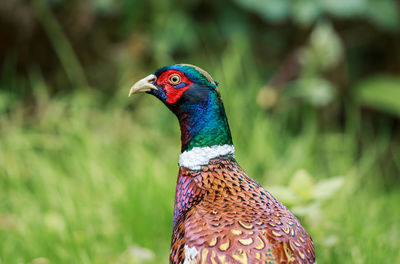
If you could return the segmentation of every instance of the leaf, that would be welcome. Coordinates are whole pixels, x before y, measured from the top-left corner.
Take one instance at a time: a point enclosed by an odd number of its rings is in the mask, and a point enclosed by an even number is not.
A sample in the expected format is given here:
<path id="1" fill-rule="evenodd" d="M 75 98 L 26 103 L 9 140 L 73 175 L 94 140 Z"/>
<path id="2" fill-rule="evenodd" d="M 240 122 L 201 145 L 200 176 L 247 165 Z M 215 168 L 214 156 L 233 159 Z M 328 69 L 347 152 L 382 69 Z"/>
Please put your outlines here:
<path id="1" fill-rule="evenodd" d="M 114 8 L 114 6 L 115 2 L 111 0 L 94 0 L 93 4 L 94 8 L 96 8 L 97 11 L 107 13 L 107 12 L 111 12 Z"/>
<path id="2" fill-rule="evenodd" d="M 313 195 L 316 200 L 325 200 L 332 197 L 334 193 L 338 191 L 340 187 L 342 187 L 344 183 L 344 178 L 342 177 L 333 177 L 335 178 L 326 179 L 319 181 L 314 187 L 314 195 Z"/>
<path id="3" fill-rule="evenodd" d="M 310 36 L 309 44 L 304 50 L 301 59 L 306 66 L 311 63 L 318 65 L 318 68 L 326 70 L 333 66 L 337 64 L 342 57 L 343 53 L 343 45 L 341 40 L 339 36 L 334 29 L 331 24 L 325 21 L 318 23 L 316 27 L 313 30 Z"/>
<path id="4" fill-rule="evenodd" d="M 319 1 L 307 0 L 299 0 L 293 2 L 292 7 L 291 13 L 294 20 L 296 22 L 301 25 L 306 26 L 308 26 L 314 22 L 318 17 L 321 13 L 321 10 Z"/>
<path id="5" fill-rule="evenodd" d="M 304 201 L 306 201 L 312 198 L 313 191 L 314 187 L 314 179 L 306 170 L 302 169 L 301 169 L 297 171 L 296 171 L 293 177 L 290 182 L 289 186 L 294 192 L 296 194 Z"/>
<path id="6" fill-rule="evenodd" d="M 338 17 L 347 17 L 351 18 L 356 16 L 365 18 L 385 29 L 397 29 L 399 26 L 399 14 L 397 10 L 396 2 L 392 0 L 319 0 L 320 4 L 324 11 Z"/>
<path id="7" fill-rule="evenodd" d="M 368 8 L 366 12 L 372 21 L 379 25 L 383 28 L 390 29 L 394 30 L 399 28 L 399 15 L 395 1 L 389 0 L 370 0 L 369 3 Z"/>
<path id="8" fill-rule="evenodd" d="M 336 94 L 335 89 L 331 83 L 326 80 L 318 78 L 304 78 L 296 82 L 294 95 L 303 99 L 310 104 L 314 106 L 321 107 L 326 105 L 330 103 L 334 99 Z"/>
<path id="9" fill-rule="evenodd" d="M 367 6 L 367 0 L 322 0 L 320 1 L 326 11 L 339 17 L 349 17 L 360 14 L 364 11 Z"/>
<path id="10" fill-rule="evenodd" d="M 261 0 L 263 1 L 255 0 L 236 0 L 236 2 L 245 8 L 253 11 L 257 13 L 262 16 L 265 20 L 270 21 L 281 21 L 288 17 L 289 11 L 289 4 L 287 0 Z"/>
<path id="11" fill-rule="evenodd" d="M 283 202 L 284 204 L 288 206 L 297 204 L 299 202 L 299 198 L 298 197 L 294 192 L 293 190 L 287 187 L 281 186 L 269 186 L 268 189 L 269 192 L 275 197 L 279 200 Z"/>
<path id="12" fill-rule="evenodd" d="M 400 78 L 391 76 L 375 76 L 365 80 L 356 86 L 356 99 L 363 105 L 368 106 L 377 110 L 387 112 L 395 115 L 400 116 Z"/>
<path id="13" fill-rule="evenodd" d="M 312 203 L 307 205 L 293 207 L 291 210 L 295 215 L 306 218 L 307 224 L 307 225 L 312 226 L 316 226 L 320 225 L 320 223 L 323 217 L 323 215 L 319 204 L 315 202 Z"/>

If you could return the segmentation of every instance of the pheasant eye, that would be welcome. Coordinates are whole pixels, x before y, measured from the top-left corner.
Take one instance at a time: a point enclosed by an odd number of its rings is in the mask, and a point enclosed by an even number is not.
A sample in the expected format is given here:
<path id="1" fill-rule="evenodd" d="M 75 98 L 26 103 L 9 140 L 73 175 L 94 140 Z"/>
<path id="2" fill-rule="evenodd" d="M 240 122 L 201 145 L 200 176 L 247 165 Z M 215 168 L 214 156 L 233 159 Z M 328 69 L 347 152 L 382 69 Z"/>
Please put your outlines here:
<path id="1" fill-rule="evenodd" d="M 174 74 L 170 76 L 169 79 L 170 83 L 174 85 L 176 85 L 180 83 L 181 81 L 181 79 L 179 75 L 178 74 Z"/>

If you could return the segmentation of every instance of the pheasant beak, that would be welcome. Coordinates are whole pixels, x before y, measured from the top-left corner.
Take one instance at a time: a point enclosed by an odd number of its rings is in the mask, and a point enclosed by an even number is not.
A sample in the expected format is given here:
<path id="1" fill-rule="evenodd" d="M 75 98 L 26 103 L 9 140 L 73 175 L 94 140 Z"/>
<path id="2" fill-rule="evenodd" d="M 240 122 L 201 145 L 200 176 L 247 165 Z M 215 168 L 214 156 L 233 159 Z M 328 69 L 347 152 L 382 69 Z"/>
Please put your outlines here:
<path id="1" fill-rule="evenodd" d="M 131 88 L 129 92 L 129 96 L 130 96 L 137 93 L 143 92 L 147 92 L 153 90 L 158 90 L 154 84 L 157 78 L 154 74 L 151 74 L 146 77 L 140 80 L 134 84 Z"/>

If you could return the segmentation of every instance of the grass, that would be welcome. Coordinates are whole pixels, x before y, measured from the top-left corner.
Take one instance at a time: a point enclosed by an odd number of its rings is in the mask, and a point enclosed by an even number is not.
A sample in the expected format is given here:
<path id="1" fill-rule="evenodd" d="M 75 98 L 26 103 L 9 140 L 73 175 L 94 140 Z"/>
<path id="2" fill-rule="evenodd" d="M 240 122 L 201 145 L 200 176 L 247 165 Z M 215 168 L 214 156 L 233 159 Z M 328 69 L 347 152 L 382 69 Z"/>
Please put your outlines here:
<path id="1" fill-rule="evenodd" d="M 178 126 L 174 116 L 153 97 L 142 95 L 127 99 L 128 85 L 121 85 L 115 96 L 107 104 L 101 103 L 103 96 L 91 90 L 77 91 L 68 95 L 48 97 L 45 83 L 37 72 L 33 71 L 28 85 L 34 92 L 34 104 L 25 105 L 23 101 L 7 99 L 10 94 L 0 93 L 1 101 L 4 105 L 0 120 L 0 263 L 143 263 L 147 257 L 150 263 L 166 263 L 168 260 L 178 156 L 180 147 Z M 266 113 L 255 104 L 255 97 L 263 81 L 255 68 L 248 68 L 241 65 L 254 65 L 249 57 L 240 56 L 241 52 L 232 47 L 222 56 L 221 65 L 213 64 L 208 69 L 221 84 L 220 88 L 230 122 L 239 162 L 247 172 L 267 188 L 273 185 L 287 186 L 299 170 L 307 171 L 313 183 L 340 175 L 345 181 L 341 188 L 326 200 L 303 201 L 296 205 L 317 208 L 300 216 L 315 240 L 318 263 L 396 263 L 400 261 L 399 245 L 400 193 L 396 185 L 386 190 L 380 180 L 381 168 L 378 161 L 390 145 L 390 135 L 383 133 L 359 151 L 358 143 L 357 111 L 351 110 L 348 114 L 348 123 L 344 132 L 337 128 L 322 132 L 316 127 L 316 113 L 300 107 L 300 128 L 293 132 L 293 116 L 289 113 Z M 149 248 L 154 254 L 154 258 L 144 256 Z M 368 137 L 370 131 L 363 131 L 363 137 Z"/>

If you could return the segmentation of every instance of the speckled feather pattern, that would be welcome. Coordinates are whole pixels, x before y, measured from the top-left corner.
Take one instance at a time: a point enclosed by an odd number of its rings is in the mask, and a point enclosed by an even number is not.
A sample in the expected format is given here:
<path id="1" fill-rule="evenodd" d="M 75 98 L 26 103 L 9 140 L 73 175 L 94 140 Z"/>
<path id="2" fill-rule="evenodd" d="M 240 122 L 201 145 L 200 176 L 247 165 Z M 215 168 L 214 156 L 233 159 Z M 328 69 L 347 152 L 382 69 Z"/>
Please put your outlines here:
<path id="1" fill-rule="evenodd" d="M 197 253 L 190 257 L 190 263 L 264 263 L 272 264 L 283 263 L 315 263 L 315 255 L 311 237 L 304 229 L 296 218 L 286 207 L 243 171 L 232 156 L 228 155 L 210 160 L 209 164 L 196 171 L 181 167 L 179 173 L 175 201 L 173 235 L 171 245 L 170 263 L 184 263 L 185 257 L 185 248 Z"/>

